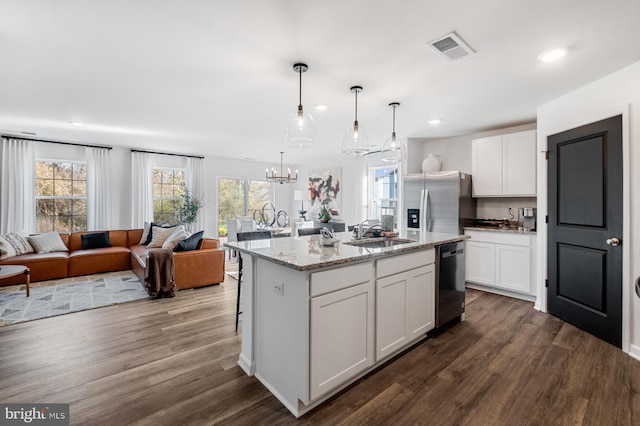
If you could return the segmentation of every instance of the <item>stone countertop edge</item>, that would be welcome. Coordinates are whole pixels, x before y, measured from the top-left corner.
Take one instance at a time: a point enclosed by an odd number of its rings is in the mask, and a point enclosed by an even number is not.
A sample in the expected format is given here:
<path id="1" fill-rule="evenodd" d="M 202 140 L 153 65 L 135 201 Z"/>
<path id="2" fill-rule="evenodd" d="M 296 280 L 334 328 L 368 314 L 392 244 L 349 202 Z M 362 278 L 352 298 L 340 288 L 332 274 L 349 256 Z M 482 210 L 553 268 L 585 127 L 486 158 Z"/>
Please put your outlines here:
<path id="1" fill-rule="evenodd" d="M 425 236 L 414 242 L 381 248 L 367 248 L 350 245 L 343 243 L 351 241 L 351 233 L 346 232 L 336 234 L 341 240 L 334 246 L 322 246 L 321 239 L 319 235 L 238 242 L 224 243 L 225 246 L 298 271 L 310 271 L 335 266 L 381 258 L 433 248 L 440 245 L 470 239 L 468 235 L 442 234 L 433 234 Z M 296 252 L 301 253 L 302 259 L 298 259 Z M 289 247 L 286 246 L 285 240 L 289 240 Z M 307 247 L 306 254 L 303 248 Z"/>
<path id="2" fill-rule="evenodd" d="M 537 231 L 521 231 L 515 228 L 503 229 L 487 226 L 488 227 L 478 226 L 471 226 L 469 227 L 463 227 L 464 230 L 476 231 L 480 231 L 499 232 L 506 233 L 527 234 L 531 234 L 535 235 Z"/>

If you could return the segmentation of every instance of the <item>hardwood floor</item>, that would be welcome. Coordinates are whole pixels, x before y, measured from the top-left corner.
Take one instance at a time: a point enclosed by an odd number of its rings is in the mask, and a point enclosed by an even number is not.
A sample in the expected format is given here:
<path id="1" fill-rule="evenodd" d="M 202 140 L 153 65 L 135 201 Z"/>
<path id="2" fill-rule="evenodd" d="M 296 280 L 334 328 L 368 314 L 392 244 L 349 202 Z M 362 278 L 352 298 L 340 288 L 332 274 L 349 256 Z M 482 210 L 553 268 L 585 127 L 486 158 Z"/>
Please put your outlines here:
<path id="1" fill-rule="evenodd" d="M 640 425 L 640 363 L 612 346 L 552 316 L 534 310 L 531 303 L 473 290 L 467 292 L 467 320 L 437 337 L 421 343 L 297 421 L 255 378 L 247 377 L 236 363 L 240 348 L 240 336 L 234 333 L 236 281 L 229 278 L 220 286 L 181 291 L 172 299 L 138 301 L 0 328 L 0 402 L 70 403 L 71 424 L 112 425 L 301 424 L 540 425 L 556 424 L 613 425 Z"/>

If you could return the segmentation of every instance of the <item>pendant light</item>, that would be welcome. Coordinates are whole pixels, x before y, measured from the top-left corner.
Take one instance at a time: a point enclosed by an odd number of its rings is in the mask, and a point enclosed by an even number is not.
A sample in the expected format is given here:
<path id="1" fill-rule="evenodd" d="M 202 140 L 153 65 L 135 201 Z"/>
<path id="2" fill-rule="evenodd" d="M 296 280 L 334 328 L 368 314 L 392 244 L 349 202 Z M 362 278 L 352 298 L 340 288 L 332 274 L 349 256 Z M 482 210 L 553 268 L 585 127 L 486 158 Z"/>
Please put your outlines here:
<path id="1" fill-rule="evenodd" d="M 291 175 L 291 169 L 289 168 L 286 177 L 283 173 L 283 156 L 284 152 L 281 151 L 280 154 L 281 159 L 280 162 L 280 175 L 278 176 L 276 169 L 272 168 L 270 172 L 268 168 L 266 170 L 266 180 L 270 182 L 276 182 L 281 184 L 286 183 L 296 183 L 298 175 L 298 170 L 295 171 L 295 175 L 293 178 Z"/>
<path id="2" fill-rule="evenodd" d="M 303 63 L 297 63 L 293 65 L 293 70 L 299 74 L 299 103 L 297 111 L 290 115 L 285 134 L 285 143 L 294 147 L 308 147 L 316 143 L 318 139 L 312 116 L 304 112 L 302 104 L 302 73 L 308 72 L 308 66 Z"/>
<path id="3" fill-rule="evenodd" d="M 350 91 L 355 94 L 355 118 L 353 126 L 347 128 L 342 141 L 342 153 L 349 154 L 355 156 L 361 156 L 367 154 L 370 150 L 368 138 L 366 131 L 359 125 L 357 115 L 357 99 L 358 93 L 364 89 L 360 86 L 351 86 Z"/>
<path id="4" fill-rule="evenodd" d="M 393 102 L 388 105 L 393 108 L 393 121 L 392 134 L 390 138 L 385 141 L 381 151 L 381 160 L 388 163 L 399 163 L 403 158 L 403 145 L 401 140 L 396 136 L 395 127 L 395 112 L 396 108 L 400 105 L 398 102 Z"/>

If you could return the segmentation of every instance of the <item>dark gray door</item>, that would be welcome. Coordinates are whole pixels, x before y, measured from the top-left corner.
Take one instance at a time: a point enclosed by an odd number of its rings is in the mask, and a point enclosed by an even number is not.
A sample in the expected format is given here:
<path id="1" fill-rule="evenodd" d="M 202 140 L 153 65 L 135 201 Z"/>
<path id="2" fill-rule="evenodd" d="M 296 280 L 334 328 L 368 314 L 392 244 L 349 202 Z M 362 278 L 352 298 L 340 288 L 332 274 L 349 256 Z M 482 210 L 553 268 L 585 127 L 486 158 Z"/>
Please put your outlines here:
<path id="1" fill-rule="evenodd" d="M 548 137 L 548 203 L 549 207 L 548 230 L 548 311 L 553 314 L 619 347 L 622 339 L 622 229 L 622 116 L 617 116 L 557 134 Z"/>

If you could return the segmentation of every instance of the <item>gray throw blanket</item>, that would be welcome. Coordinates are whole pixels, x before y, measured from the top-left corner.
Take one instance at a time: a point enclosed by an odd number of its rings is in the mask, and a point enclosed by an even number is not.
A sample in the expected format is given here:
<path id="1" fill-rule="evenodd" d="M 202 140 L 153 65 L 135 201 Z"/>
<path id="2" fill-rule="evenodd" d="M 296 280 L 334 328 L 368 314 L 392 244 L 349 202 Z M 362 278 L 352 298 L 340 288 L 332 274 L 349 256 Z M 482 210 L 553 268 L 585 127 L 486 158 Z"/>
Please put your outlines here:
<path id="1" fill-rule="evenodd" d="M 174 297 L 177 290 L 174 280 L 174 260 L 172 250 L 168 249 L 149 249 L 147 273 L 145 280 L 145 287 L 147 292 L 150 296 L 159 298 L 166 297 Z"/>

